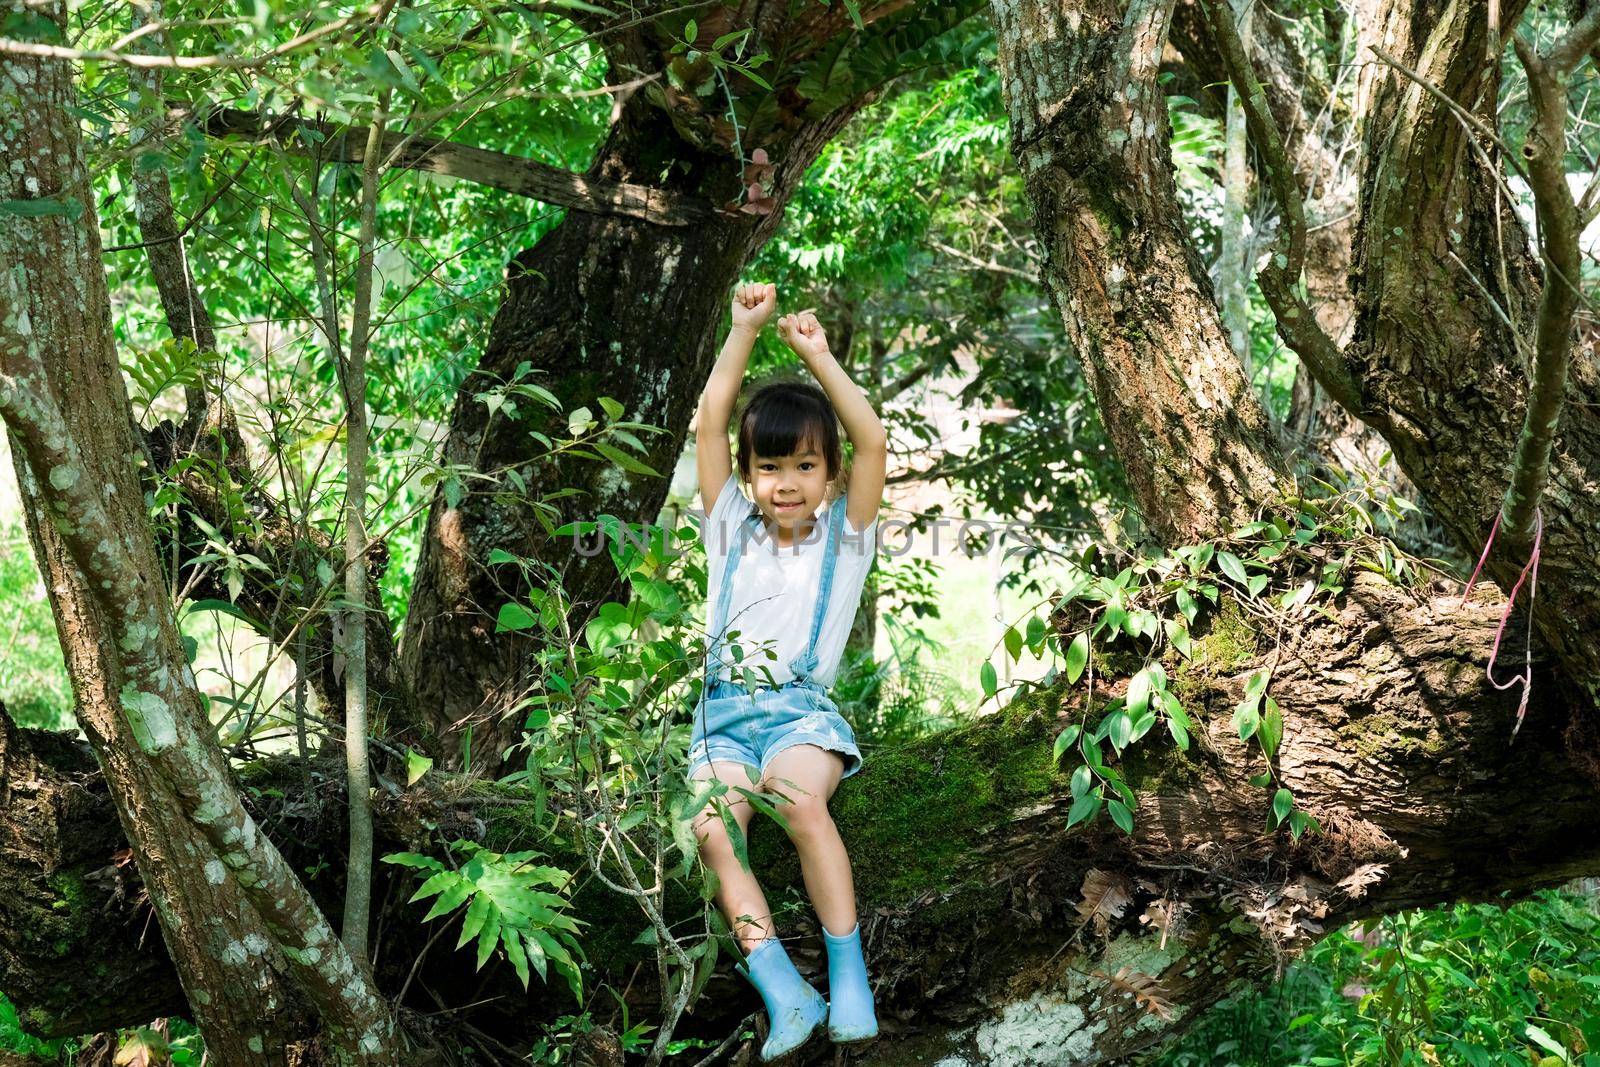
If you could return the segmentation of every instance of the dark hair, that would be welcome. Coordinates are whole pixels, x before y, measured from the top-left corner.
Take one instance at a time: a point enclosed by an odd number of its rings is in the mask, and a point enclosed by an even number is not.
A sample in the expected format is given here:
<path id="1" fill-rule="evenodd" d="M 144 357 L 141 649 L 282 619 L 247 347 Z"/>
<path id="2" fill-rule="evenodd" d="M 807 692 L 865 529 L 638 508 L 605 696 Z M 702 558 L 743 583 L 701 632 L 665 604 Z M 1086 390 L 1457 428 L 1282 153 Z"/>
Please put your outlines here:
<path id="1" fill-rule="evenodd" d="M 814 384 L 796 380 L 779 380 L 762 385 L 749 396 L 738 420 L 737 464 L 746 481 L 750 481 L 750 464 L 755 456 L 780 457 L 794 454 L 807 441 L 823 456 L 829 481 L 834 481 L 841 473 L 843 462 L 837 413 L 824 391 Z"/>

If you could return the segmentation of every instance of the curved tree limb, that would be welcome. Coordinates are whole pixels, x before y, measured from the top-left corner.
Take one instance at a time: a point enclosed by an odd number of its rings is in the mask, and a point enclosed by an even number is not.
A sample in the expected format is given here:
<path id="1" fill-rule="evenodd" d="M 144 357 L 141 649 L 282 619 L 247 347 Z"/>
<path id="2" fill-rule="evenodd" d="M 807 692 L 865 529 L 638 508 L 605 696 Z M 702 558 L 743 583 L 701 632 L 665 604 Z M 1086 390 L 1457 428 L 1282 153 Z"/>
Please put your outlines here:
<path id="1" fill-rule="evenodd" d="M 1533 537 L 1536 510 L 1548 482 L 1551 452 L 1564 403 L 1581 272 L 1579 238 L 1584 227 L 1565 172 L 1568 74 L 1600 38 L 1600 10 L 1597 6 L 1544 59 L 1523 35 L 1514 36 L 1515 49 L 1527 75 L 1534 116 L 1524 149 L 1534 197 L 1544 277 L 1536 324 L 1531 385 L 1508 484 L 1501 506 L 1502 526 L 1513 540 L 1524 543 Z"/>
<path id="2" fill-rule="evenodd" d="M 1362 408 L 1360 393 L 1342 351 L 1317 322 L 1316 316 L 1297 290 L 1305 263 L 1306 232 L 1304 209 L 1296 179 L 1264 93 L 1241 43 L 1231 8 L 1217 0 L 1198 0 L 1244 111 L 1251 138 L 1263 158 L 1266 175 L 1281 213 L 1277 249 L 1258 274 L 1259 285 L 1274 311 L 1278 332 L 1308 367 L 1316 379 L 1340 405 L 1359 416 Z"/>

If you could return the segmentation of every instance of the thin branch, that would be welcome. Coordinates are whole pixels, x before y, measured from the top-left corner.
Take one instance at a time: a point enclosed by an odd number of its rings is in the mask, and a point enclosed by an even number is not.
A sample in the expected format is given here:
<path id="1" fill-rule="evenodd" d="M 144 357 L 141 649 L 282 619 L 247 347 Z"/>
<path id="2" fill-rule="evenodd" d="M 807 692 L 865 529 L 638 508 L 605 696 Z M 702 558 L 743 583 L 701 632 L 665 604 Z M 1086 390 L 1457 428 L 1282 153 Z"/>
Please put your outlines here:
<path id="1" fill-rule="evenodd" d="M 369 128 L 362 166 L 358 250 L 348 357 L 339 367 L 347 415 L 345 529 L 345 590 L 348 603 L 344 626 L 346 666 L 345 707 L 349 831 L 345 905 L 341 938 L 352 957 L 367 958 L 373 846 L 369 757 L 365 742 L 368 716 L 367 682 L 368 670 L 367 642 L 366 493 L 369 438 L 366 365 L 372 314 L 374 253 L 381 156 L 377 149 L 384 135 L 391 90 L 385 87 L 379 94 L 377 114 Z"/>
<path id="2" fill-rule="evenodd" d="M 254 68 L 343 30 L 353 23 L 379 18 L 395 0 L 385 0 L 352 15 L 341 18 L 296 37 L 258 55 L 234 57 L 220 56 L 167 56 L 125 52 L 112 49 L 80 49 L 0 38 L 0 53 L 48 59 L 61 59 L 78 62 L 90 61 L 115 63 L 135 68 L 158 69 Z"/>
<path id="3" fill-rule="evenodd" d="M 1306 237 L 1304 207 L 1280 137 L 1261 86 L 1244 51 L 1232 13 L 1221 0 L 1200 0 L 1200 7 L 1245 114 L 1248 131 L 1262 157 L 1268 181 L 1281 214 L 1276 248 L 1256 277 L 1263 293 L 1274 311 L 1278 329 L 1288 345 L 1303 360 L 1311 374 L 1339 405 L 1363 420 L 1360 390 L 1339 347 L 1319 325 L 1309 306 L 1295 290 L 1303 271 Z"/>

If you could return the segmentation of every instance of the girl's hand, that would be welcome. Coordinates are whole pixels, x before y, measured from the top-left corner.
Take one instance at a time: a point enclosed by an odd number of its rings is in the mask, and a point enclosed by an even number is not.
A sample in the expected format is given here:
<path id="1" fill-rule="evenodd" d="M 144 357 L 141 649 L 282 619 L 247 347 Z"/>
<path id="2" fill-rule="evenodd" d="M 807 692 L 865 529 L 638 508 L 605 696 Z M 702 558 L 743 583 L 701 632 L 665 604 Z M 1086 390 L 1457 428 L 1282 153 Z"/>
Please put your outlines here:
<path id="1" fill-rule="evenodd" d="M 813 359 L 831 354 L 824 330 L 812 312 L 805 311 L 800 313 L 783 316 L 777 323 L 778 335 L 809 365 Z"/>
<path id="2" fill-rule="evenodd" d="M 734 328 L 746 330 L 752 334 L 757 333 L 768 320 L 775 309 L 777 300 L 776 285 L 769 283 L 743 283 L 736 287 L 732 307 L 732 323 Z"/>

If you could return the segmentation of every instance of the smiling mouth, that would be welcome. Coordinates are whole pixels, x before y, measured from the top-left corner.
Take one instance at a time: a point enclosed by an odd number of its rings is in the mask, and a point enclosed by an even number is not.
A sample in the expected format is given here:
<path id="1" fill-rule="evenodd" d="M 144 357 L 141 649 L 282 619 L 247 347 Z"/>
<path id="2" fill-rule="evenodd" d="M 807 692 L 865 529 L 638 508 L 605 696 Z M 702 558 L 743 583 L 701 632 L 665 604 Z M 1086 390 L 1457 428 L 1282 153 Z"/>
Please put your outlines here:
<path id="1" fill-rule="evenodd" d="M 786 503 L 780 502 L 776 504 L 776 509 L 781 511 L 792 510 L 800 507 L 802 502 L 798 502 Z"/>

